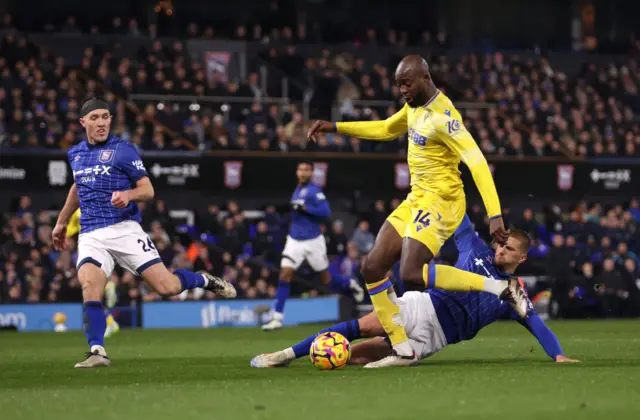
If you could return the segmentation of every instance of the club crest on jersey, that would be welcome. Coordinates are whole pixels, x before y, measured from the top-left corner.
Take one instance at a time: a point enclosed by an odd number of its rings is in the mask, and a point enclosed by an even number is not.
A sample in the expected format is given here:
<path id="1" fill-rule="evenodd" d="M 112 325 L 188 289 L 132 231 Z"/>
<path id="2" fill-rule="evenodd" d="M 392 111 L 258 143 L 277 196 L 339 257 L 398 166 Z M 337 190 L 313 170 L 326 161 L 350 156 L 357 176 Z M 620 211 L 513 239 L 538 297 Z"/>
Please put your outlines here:
<path id="1" fill-rule="evenodd" d="M 114 150 L 109 150 L 102 150 L 99 156 L 99 161 L 103 163 L 105 163 L 111 161 L 114 155 Z"/>
<path id="2" fill-rule="evenodd" d="M 75 162 L 79 160 L 80 159 L 80 155 L 76 155 L 73 160 L 73 162 Z"/>

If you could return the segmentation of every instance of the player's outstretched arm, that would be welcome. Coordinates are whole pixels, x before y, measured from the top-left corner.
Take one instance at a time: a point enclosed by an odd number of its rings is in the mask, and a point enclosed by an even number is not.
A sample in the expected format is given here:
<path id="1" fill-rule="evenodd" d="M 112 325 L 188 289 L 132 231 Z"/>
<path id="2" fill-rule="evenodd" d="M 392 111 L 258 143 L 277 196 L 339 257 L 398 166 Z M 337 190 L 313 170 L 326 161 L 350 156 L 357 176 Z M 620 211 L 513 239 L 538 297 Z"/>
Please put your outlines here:
<path id="1" fill-rule="evenodd" d="M 386 141 L 393 140 L 407 132 L 408 127 L 407 122 L 407 106 L 405 105 L 400 111 L 385 120 L 373 121 L 343 122 L 315 121 L 308 131 L 307 136 L 309 140 L 316 141 L 316 135 L 319 133 L 337 133 L 369 140 Z"/>
<path id="2" fill-rule="evenodd" d="M 54 228 L 52 234 L 54 249 L 60 251 L 66 249 L 67 246 L 66 241 L 66 237 L 67 227 L 72 215 L 79 207 L 78 191 L 75 182 L 71 187 L 68 193 L 67 198 L 63 207 L 59 214 Z"/>
<path id="3" fill-rule="evenodd" d="M 115 207 L 124 208 L 132 201 L 137 202 L 147 201 L 153 199 L 155 192 L 152 184 L 149 178 L 145 176 L 139 179 L 136 183 L 136 187 L 130 190 L 122 191 L 113 193 L 111 202 Z"/>
<path id="4" fill-rule="evenodd" d="M 538 314 L 534 313 L 529 315 L 525 320 L 518 320 L 534 335 L 549 357 L 559 363 L 571 363 L 580 362 L 578 360 L 571 359 L 565 356 L 558 339 Z"/>

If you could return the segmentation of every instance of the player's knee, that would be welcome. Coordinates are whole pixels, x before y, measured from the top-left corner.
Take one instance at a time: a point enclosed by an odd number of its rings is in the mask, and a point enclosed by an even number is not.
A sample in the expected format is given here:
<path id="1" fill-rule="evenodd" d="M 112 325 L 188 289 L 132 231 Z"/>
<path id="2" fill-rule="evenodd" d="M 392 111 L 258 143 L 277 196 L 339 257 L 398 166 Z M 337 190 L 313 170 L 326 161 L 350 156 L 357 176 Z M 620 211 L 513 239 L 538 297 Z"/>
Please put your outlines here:
<path id="1" fill-rule="evenodd" d="M 79 280 L 81 284 L 83 297 L 84 301 L 100 301 L 102 298 L 104 288 L 106 284 L 106 275 L 98 267 L 90 267 L 84 268 L 79 275 Z"/>
<path id="2" fill-rule="evenodd" d="M 285 282 L 291 282 L 293 279 L 294 271 L 291 269 L 287 267 L 282 267 L 280 273 L 279 280 Z"/>
<path id="3" fill-rule="evenodd" d="M 361 274 L 363 275 L 365 282 L 369 283 L 378 281 L 383 279 L 386 273 L 387 268 L 382 266 L 380 262 L 373 258 L 369 258 L 367 257 L 361 267 Z"/>
<path id="4" fill-rule="evenodd" d="M 404 267 L 400 266 L 400 277 L 403 282 L 407 283 L 416 284 L 420 284 L 424 282 L 423 277 L 422 271 L 422 267 L 418 266 L 414 266 Z"/>

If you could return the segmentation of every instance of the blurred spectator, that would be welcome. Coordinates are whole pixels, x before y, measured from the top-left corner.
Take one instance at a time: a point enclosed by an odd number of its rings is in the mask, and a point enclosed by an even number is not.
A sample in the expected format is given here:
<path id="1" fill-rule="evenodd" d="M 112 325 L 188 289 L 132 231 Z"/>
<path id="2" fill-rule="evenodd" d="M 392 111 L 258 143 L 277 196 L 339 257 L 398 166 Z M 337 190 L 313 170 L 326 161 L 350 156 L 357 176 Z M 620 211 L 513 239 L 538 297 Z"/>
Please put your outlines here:
<path id="1" fill-rule="evenodd" d="M 598 288 L 598 292 L 602 297 L 603 315 L 606 317 L 618 317 L 627 313 L 630 294 L 629 286 L 624 280 L 620 272 L 616 271 L 613 259 L 608 258 L 603 261 L 603 271 L 596 279 Z"/>
<path id="2" fill-rule="evenodd" d="M 375 236 L 369 231 L 369 221 L 363 220 L 358 223 L 358 226 L 353 235 L 352 240 L 357 250 L 361 254 L 367 254 L 372 248 L 375 240 Z"/>

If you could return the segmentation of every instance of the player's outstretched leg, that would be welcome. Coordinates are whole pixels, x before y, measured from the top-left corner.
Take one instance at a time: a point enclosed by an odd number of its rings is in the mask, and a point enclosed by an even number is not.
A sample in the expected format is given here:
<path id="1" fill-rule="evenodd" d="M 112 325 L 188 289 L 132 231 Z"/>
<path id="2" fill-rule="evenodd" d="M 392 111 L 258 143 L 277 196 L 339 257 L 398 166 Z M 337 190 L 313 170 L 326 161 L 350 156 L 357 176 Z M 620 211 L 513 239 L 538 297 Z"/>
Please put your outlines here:
<path id="1" fill-rule="evenodd" d="M 472 291 L 480 292 L 482 291 L 494 294 L 503 300 L 508 302 L 521 317 L 526 318 L 530 306 L 529 301 L 520 283 L 515 277 L 508 280 L 498 280 L 461 270 L 457 268 L 444 265 L 428 264 L 423 266 L 423 278 L 427 288 L 438 288 L 451 291 L 469 292 Z"/>
<path id="2" fill-rule="evenodd" d="M 184 269 L 178 269 L 172 274 L 160 260 L 146 267 L 142 267 L 138 269 L 138 274 L 159 294 L 163 296 L 173 296 L 179 294 L 185 290 L 200 288 L 214 292 L 219 297 L 232 299 L 236 297 L 237 293 L 233 285 L 225 280 L 203 271 L 197 273 Z"/>
<path id="3" fill-rule="evenodd" d="M 261 368 L 284 367 L 289 365 L 293 360 L 304 357 L 309 355 L 310 348 L 312 343 L 317 336 L 326 332 L 338 332 L 350 341 L 358 339 L 386 335 L 375 313 L 370 313 L 359 319 L 340 323 L 324 329 L 308 337 L 304 340 L 291 347 L 272 353 L 262 354 L 253 358 L 250 363 L 253 368 Z"/>
<path id="4" fill-rule="evenodd" d="M 331 275 L 327 269 L 320 272 L 320 279 L 323 284 L 328 286 L 335 292 L 353 297 L 358 304 L 364 300 L 364 290 L 355 279 L 340 275 Z"/>
<path id="5" fill-rule="evenodd" d="M 496 280 L 452 267 L 443 265 L 430 264 L 433 254 L 426 245 L 413 238 L 404 238 L 401 262 L 401 277 L 404 282 L 416 284 L 425 284 L 427 288 L 437 288 L 451 291 L 468 292 L 474 291 L 479 292 L 485 291 L 496 295 L 509 302 L 516 312 L 525 318 L 529 307 L 528 299 L 517 279 L 503 280 Z"/>
<path id="6" fill-rule="evenodd" d="M 83 308 L 83 314 L 84 320 L 83 325 L 85 333 L 90 349 L 86 356 L 86 359 L 76 364 L 74 368 L 91 368 L 105 366 L 109 366 L 111 362 L 107 355 L 104 345 L 104 336 L 106 328 L 106 318 L 102 302 L 103 291 L 107 281 L 107 276 L 103 270 L 91 262 L 86 262 L 80 266 L 78 273 L 79 280 L 82 286 L 83 299 L 84 303 Z"/>
<path id="7" fill-rule="evenodd" d="M 291 282 L 295 274 L 295 268 L 286 266 L 281 266 L 280 275 L 274 306 L 273 316 L 270 322 L 267 323 L 262 326 L 263 331 L 271 331 L 282 328 L 284 325 L 284 309 L 286 301 L 290 294 L 290 290 Z"/>

